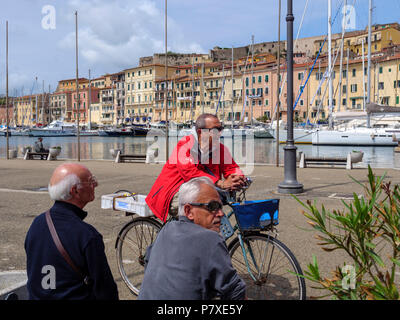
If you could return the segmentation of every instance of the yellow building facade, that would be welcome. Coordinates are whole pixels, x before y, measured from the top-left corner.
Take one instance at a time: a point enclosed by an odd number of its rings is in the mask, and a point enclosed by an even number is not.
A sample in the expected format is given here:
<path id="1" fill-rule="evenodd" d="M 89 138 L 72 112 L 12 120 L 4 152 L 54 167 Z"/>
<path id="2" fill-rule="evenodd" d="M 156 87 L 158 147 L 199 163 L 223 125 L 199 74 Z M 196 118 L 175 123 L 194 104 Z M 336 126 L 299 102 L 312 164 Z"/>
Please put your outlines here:
<path id="1" fill-rule="evenodd" d="M 128 117 L 133 118 L 135 122 L 147 122 L 149 117 L 153 119 L 157 117 L 161 111 L 161 107 L 156 109 L 154 107 L 154 101 L 155 97 L 154 92 L 154 88 L 155 82 L 161 79 L 165 79 L 165 65 L 154 64 L 145 66 L 132 68 L 124 70 L 125 74 L 125 116 Z M 173 76 L 177 67 L 172 66 L 168 66 L 167 74 L 168 78 Z M 140 121 L 136 121 L 138 117 Z"/>
<path id="2" fill-rule="evenodd" d="M 367 59 L 363 60 L 360 56 L 350 60 L 347 64 L 347 59 L 343 59 L 342 74 L 342 78 L 340 83 L 340 64 L 336 63 L 333 74 L 333 103 L 334 111 L 364 111 L 368 98 Z M 380 55 L 373 55 L 371 61 L 370 80 L 370 99 L 371 103 L 377 103 L 392 106 L 400 106 L 399 95 L 400 97 L 400 54 L 383 56 L 381 53 Z M 324 79 L 324 74 L 327 75 L 327 64 L 325 61 L 320 67 L 315 69 L 310 79 L 310 93 L 313 98 L 310 102 L 311 118 L 315 118 L 319 111 L 319 118 L 326 118 L 328 114 L 328 79 Z"/>

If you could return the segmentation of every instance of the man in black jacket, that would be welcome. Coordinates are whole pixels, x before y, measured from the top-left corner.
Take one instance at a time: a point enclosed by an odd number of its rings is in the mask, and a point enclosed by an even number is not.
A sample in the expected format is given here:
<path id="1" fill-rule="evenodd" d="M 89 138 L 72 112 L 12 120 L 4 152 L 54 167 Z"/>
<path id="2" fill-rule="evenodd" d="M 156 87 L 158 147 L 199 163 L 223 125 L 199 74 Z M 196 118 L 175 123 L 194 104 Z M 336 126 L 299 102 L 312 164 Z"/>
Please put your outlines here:
<path id="1" fill-rule="evenodd" d="M 50 198 L 56 201 L 50 210 L 50 215 L 59 238 L 62 245 L 76 267 L 81 270 L 84 275 L 88 276 L 89 281 L 83 281 L 82 275 L 72 268 L 59 251 L 51 235 L 44 212 L 35 218 L 27 234 L 25 241 L 25 249 L 27 257 L 27 271 L 28 279 L 27 286 L 30 298 L 35 300 L 84 299 L 118 300 L 118 291 L 106 258 L 102 236 L 94 227 L 82 221 L 88 215 L 83 209 L 86 204 L 94 200 L 95 196 L 95 189 L 98 184 L 96 179 L 86 167 L 80 164 L 68 163 L 55 168 L 48 187 Z"/>

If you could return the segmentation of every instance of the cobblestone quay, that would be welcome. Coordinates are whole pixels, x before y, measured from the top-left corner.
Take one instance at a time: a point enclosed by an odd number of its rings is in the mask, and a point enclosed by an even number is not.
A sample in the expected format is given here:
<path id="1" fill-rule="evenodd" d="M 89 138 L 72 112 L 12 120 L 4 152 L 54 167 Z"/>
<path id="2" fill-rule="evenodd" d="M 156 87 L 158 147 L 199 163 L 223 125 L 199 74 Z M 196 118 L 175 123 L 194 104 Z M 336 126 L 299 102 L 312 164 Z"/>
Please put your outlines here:
<path id="1" fill-rule="evenodd" d="M 25 235 L 34 217 L 48 209 L 52 204 L 46 190 L 52 171 L 64 161 L 26 161 L 18 159 L 8 160 L 0 159 L 0 272 L 26 269 L 24 246 Z M 109 161 L 80 161 L 86 165 L 99 180 L 99 185 L 96 189 L 96 200 L 85 207 L 88 212 L 87 222 L 93 225 L 103 235 L 106 248 L 106 254 L 115 279 L 118 285 L 121 299 L 135 299 L 122 281 L 117 268 L 114 245 L 119 229 L 131 219 L 125 216 L 123 212 L 101 209 L 101 195 L 112 193 L 120 189 L 125 189 L 143 194 L 148 192 L 162 168 L 161 164 L 116 163 Z M 280 212 L 279 237 L 293 252 L 304 270 L 314 254 L 318 257 L 322 275 L 340 265 L 351 260 L 343 253 L 338 251 L 327 253 L 317 246 L 318 241 L 314 238 L 315 232 L 311 231 L 306 219 L 301 213 L 302 206 L 289 195 L 277 194 L 277 185 L 283 181 L 283 168 L 271 166 L 256 166 L 250 176 L 255 181 L 247 193 L 249 199 L 280 198 Z M 316 199 L 319 205 L 324 204 L 328 209 L 343 208 L 342 200 L 350 199 L 353 193 L 362 194 L 362 188 L 351 179 L 349 175 L 363 182 L 367 182 L 367 168 L 356 168 L 350 171 L 342 168 L 325 168 L 312 168 L 298 169 L 297 173 L 298 181 L 304 185 L 304 193 L 298 196 L 303 201 Z M 391 169 L 374 169 L 377 175 L 388 174 L 386 179 L 394 184 L 400 184 L 399 170 Z M 312 289 L 307 281 L 307 296 L 318 295 L 322 293 Z"/>

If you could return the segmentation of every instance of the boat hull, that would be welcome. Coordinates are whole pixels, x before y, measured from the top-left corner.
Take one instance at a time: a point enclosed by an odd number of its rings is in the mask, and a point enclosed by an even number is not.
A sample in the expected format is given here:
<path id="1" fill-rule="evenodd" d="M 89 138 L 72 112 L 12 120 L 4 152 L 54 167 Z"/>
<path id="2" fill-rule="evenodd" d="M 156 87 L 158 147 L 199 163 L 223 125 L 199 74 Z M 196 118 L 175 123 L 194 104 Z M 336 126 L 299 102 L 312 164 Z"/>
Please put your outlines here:
<path id="1" fill-rule="evenodd" d="M 345 131 L 325 130 L 317 131 L 313 134 L 312 143 L 314 145 L 338 145 L 361 146 L 398 146 L 398 141 L 393 134 L 387 133 L 383 130 L 349 130 Z"/>
<path id="2" fill-rule="evenodd" d="M 29 136 L 36 137 L 57 137 L 74 136 L 77 134 L 73 131 L 69 131 L 53 130 L 32 130 L 29 132 Z"/>
<path id="3" fill-rule="evenodd" d="M 314 130 L 298 128 L 294 128 L 293 131 L 294 143 L 297 144 L 312 144 L 312 137 Z M 285 129 L 279 129 L 279 142 L 282 143 L 286 143 L 287 139 L 287 130 Z M 271 129 L 271 133 L 276 140 L 276 129 Z"/>

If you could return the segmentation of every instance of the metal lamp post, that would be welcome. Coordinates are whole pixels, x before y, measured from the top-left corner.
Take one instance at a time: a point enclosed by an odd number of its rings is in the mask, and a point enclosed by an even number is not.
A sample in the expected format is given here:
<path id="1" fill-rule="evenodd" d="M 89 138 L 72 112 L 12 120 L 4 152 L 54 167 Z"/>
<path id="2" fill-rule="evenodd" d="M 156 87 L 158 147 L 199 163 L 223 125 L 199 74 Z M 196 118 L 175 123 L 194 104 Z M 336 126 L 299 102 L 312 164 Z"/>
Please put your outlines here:
<path id="1" fill-rule="evenodd" d="M 297 148 L 294 144 L 293 127 L 293 23 L 294 19 L 293 12 L 293 0 L 287 0 L 287 15 L 286 19 L 287 23 L 287 96 L 287 142 L 284 148 L 284 181 L 278 185 L 278 192 L 285 194 L 297 194 L 303 192 L 303 185 L 298 182 L 296 178 L 296 152 Z"/>

